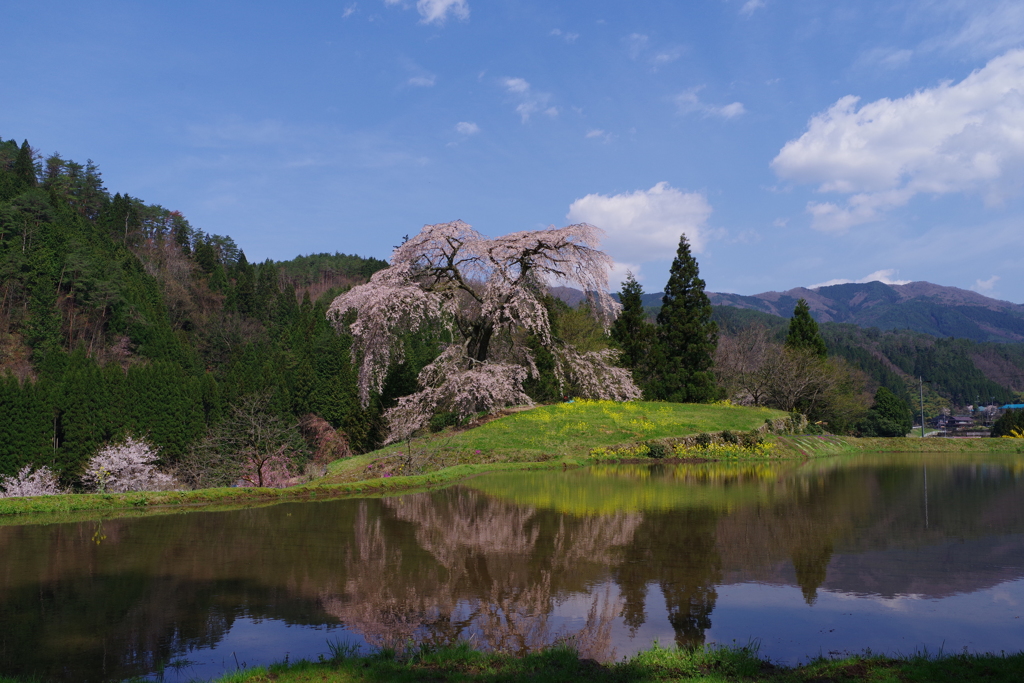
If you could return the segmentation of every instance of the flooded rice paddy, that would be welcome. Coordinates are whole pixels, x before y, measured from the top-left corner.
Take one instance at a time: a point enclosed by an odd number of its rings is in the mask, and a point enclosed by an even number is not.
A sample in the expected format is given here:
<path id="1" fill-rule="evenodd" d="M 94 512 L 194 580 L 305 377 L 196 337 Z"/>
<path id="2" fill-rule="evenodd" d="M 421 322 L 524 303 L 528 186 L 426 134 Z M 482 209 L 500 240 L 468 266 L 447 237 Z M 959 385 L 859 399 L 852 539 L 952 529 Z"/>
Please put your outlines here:
<path id="1" fill-rule="evenodd" d="M 792 664 L 812 656 L 863 652 L 1017 651 L 1024 647 L 1024 456 L 878 455 L 794 462 L 720 463 L 673 465 L 605 465 L 576 470 L 490 474 L 446 489 L 394 497 L 293 503 L 225 512 L 182 512 L 130 519 L 0 527 L 0 673 L 83 682 L 146 676 L 171 681 L 209 678 L 242 667 L 329 653 L 329 641 L 376 648 L 467 640 L 481 648 L 520 653 L 571 640 L 587 658 L 619 659 L 651 645 L 760 642 L 761 655 Z"/>

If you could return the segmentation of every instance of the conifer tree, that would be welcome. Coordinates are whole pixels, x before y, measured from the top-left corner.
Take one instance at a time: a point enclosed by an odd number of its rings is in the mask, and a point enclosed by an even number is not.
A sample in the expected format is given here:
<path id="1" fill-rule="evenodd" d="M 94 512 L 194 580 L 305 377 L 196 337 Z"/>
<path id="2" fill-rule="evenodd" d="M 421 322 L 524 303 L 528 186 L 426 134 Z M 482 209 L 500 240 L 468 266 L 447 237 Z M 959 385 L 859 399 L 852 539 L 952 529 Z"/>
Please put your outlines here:
<path id="1" fill-rule="evenodd" d="M 239 259 L 235 269 L 235 286 L 231 293 L 234 297 L 229 297 L 229 302 L 233 301 L 235 310 L 246 315 L 251 315 L 255 307 L 255 276 L 253 267 L 249 264 L 243 252 L 239 254 Z"/>
<path id="2" fill-rule="evenodd" d="M 647 315 L 642 302 L 643 289 L 630 271 L 620 293 L 620 302 L 622 310 L 610 328 L 610 336 L 620 350 L 622 364 L 633 372 L 634 380 L 645 392 L 649 393 L 648 381 L 651 369 L 650 360 L 655 338 L 655 328 L 647 319 Z"/>
<path id="3" fill-rule="evenodd" d="M 706 284 L 699 276 L 698 264 L 691 253 L 686 234 L 681 237 L 676 257 L 672 264 L 661 310 L 657 317 L 657 351 L 654 393 L 659 399 L 676 402 L 709 402 L 715 398 L 716 386 L 712 369 L 718 338 L 717 324 L 712 320 L 712 307 L 704 289 Z"/>
<path id="4" fill-rule="evenodd" d="M 25 139 L 20 148 L 12 169 L 16 176 L 28 187 L 36 187 L 37 181 L 35 163 L 31 148 Z"/>
<path id="5" fill-rule="evenodd" d="M 811 315 L 808 303 L 802 297 L 797 303 L 790 321 L 785 346 L 792 349 L 801 349 L 809 352 L 820 358 L 827 358 L 827 348 L 825 342 L 820 333 L 818 325 Z"/>

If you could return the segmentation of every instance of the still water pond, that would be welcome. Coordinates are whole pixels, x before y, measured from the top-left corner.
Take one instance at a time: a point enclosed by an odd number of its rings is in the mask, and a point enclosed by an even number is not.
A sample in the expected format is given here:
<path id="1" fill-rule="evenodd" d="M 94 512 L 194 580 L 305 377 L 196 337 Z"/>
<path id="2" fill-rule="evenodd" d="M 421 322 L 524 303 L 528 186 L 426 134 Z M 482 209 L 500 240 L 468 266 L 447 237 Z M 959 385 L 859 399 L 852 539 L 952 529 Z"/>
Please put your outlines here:
<path id="1" fill-rule="evenodd" d="M 581 470 L 487 475 L 444 490 L 389 498 L 283 504 L 229 512 L 194 512 L 98 522 L 0 527 L 0 673 L 79 681 L 161 674 L 166 681 L 208 678 L 238 667 L 328 653 L 328 641 L 374 645 L 469 640 L 480 647 L 520 652 L 572 638 L 584 655 L 604 660 L 624 657 L 653 644 L 760 641 L 762 654 L 791 664 L 820 653 L 946 651 L 1016 651 L 1024 648 L 1024 456 L 883 455 L 796 463 L 597 466 Z"/>

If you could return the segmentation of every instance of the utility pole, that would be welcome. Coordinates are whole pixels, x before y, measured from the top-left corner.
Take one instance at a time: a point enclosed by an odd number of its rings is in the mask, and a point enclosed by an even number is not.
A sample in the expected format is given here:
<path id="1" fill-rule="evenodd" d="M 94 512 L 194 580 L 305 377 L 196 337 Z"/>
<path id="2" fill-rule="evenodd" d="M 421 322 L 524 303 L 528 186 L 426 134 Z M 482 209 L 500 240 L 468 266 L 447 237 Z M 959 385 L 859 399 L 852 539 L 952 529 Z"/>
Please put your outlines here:
<path id="1" fill-rule="evenodd" d="M 921 437 L 925 439 L 925 419 L 923 397 L 923 376 L 919 378 L 920 384 L 920 396 L 921 418 Z"/>

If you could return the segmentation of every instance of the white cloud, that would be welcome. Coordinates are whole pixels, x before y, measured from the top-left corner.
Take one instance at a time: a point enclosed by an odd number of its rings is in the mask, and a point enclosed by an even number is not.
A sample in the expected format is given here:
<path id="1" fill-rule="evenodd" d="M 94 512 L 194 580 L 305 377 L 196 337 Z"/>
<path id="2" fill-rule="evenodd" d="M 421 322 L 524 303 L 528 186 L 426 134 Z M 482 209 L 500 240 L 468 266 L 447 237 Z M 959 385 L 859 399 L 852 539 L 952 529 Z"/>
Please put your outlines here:
<path id="1" fill-rule="evenodd" d="M 516 97 L 518 103 L 515 110 L 520 116 L 523 123 L 527 122 L 532 114 L 542 112 L 550 117 L 556 117 L 559 113 L 558 107 L 548 106 L 551 98 L 550 93 L 536 92 L 524 78 L 504 78 L 502 83 L 508 93 Z"/>
<path id="2" fill-rule="evenodd" d="M 766 6 L 765 0 L 748 0 L 743 5 L 739 11 L 742 16 L 749 17 L 757 10 Z"/>
<path id="3" fill-rule="evenodd" d="M 1001 279 L 999 276 L 993 275 L 987 280 L 978 279 L 970 289 L 977 292 L 988 292 L 992 291 L 996 283 Z"/>
<path id="4" fill-rule="evenodd" d="M 550 35 L 560 37 L 568 44 L 574 44 L 579 37 L 579 33 L 569 32 L 564 32 L 557 28 L 551 30 Z"/>
<path id="5" fill-rule="evenodd" d="M 430 23 L 443 24 L 450 14 L 461 20 L 468 20 L 470 13 L 468 0 L 417 0 L 416 8 L 422 18 L 422 23 Z M 385 4 L 390 5 L 405 4 L 403 0 L 384 0 Z"/>
<path id="6" fill-rule="evenodd" d="M 862 54 L 857 61 L 857 66 L 870 69 L 880 67 L 891 69 L 895 69 L 904 67 L 909 63 L 914 53 L 912 50 L 906 49 L 882 48 L 874 48 Z"/>
<path id="7" fill-rule="evenodd" d="M 909 284 L 911 280 L 899 280 L 894 278 L 898 271 L 894 269 L 886 269 L 876 271 L 860 279 L 834 279 L 818 284 L 808 286 L 807 289 L 815 289 L 839 284 L 864 283 L 878 281 L 888 285 L 900 285 Z"/>
<path id="8" fill-rule="evenodd" d="M 586 132 L 585 137 L 587 139 L 598 139 L 606 143 L 611 142 L 614 137 L 612 134 L 601 129 L 591 129 Z"/>
<path id="9" fill-rule="evenodd" d="M 720 106 L 708 104 L 700 100 L 698 93 L 705 86 L 696 86 L 685 91 L 676 96 L 674 100 L 680 113 L 700 113 L 706 116 L 719 116 L 727 119 L 731 119 L 746 113 L 744 105 L 738 102 Z"/>
<path id="10" fill-rule="evenodd" d="M 463 135 L 470 136 L 480 133 L 480 129 L 478 125 L 472 122 L 458 122 L 455 127 L 457 132 Z"/>
<path id="11" fill-rule="evenodd" d="M 622 285 L 626 280 L 630 272 L 637 281 L 643 281 L 644 278 L 640 264 L 626 263 L 621 263 L 615 260 L 609 273 L 609 287 L 612 292 L 620 290 Z"/>
<path id="12" fill-rule="evenodd" d="M 419 87 L 431 87 L 435 84 L 436 78 L 433 74 L 429 76 L 418 76 L 410 78 L 407 80 L 408 85 Z"/>
<path id="13" fill-rule="evenodd" d="M 979 2 L 966 2 L 959 1 L 939 3 L 942 9 L 950 11 L 954 14 L 967 14 L 961 28 L 952 35 L 945 35 L 931 43 L 931 47 L 942 49 L 968 48 L 973 51 L 991 54 L 1021 45 L 1024 40 L 1024 5 L 1018 0 L 1007 0 Z"/>
<path id="14" fill-rule="evenodd" d="M 650 38 L 646 34 L 632 33 L 624 38 L 623 42 L 631 59 L 647 61 L 655 68 L 678 60 L 685 52 L 684 47 L 677 45 L 670 46 L 666 48 L 656 48 L 650 44 Z"/>
<path id="15" fill-rule="evenodd" d="M 627 51 L 632 59 L 638 59 L 646 49 L 649 42 L 649 37 L 643 34 L 633 33 L 626 37 L 624 41 L 626 45 Z"/>
<path id="16" fill-rule="evenodd" d="M 660 182 L 650 189 L 614 195 L 589 194 L 573 202 L 566 216 L 571 223 L 585 222 L 599 227 L 608 234 L 603 247 L 618 263 L 641 263 L 654 260 L 668 260 L 674 257 L 681 235 L 685 233 L 694 252 L 702 252 L 709 234 L 706 224 L 713 209 L 703 194 L 683 192 L 670 186 L 667 182 Z"/>
<path id="17" fill-rule="evenodd" d="M 530 90 L 530 84 L 525 79 L 519 78 L 506 78 L 503 82 L 507 90 L 511 93 L 523 94 Z"/>
<path id="18" fill-rule="evenodd" d="M 1024 178 L 1024 50 L 1014 50 L 993 60 L 958 83 L 946 82 L 896 100 L 885 98 L 857 107 L 858 97 L 844 96 L 825 112 L 810 119 L 807 132 L 786 144 L 770 164 L 780 177 L 804 183 L 817 183 L 819 191 L 850 195 L 844 205 L 832 202 L 810 202 L 807 207 L 816 229 L 839 232 L 881 218 L 886 211 L 907 204 L 916 194 L 980 193 L 990 205 L 1017 193 Z"/>
<path id="19" fill-rule="evenodd" d="M 355 13 L 357 7 L 357 3 L 353 3 L 346 7 L 342 14 L 342 18 L 347 18 Z"/>
<path id="20" fill-rule="evenodd" d="M 668 50 L 657 53 L 651 58 L 651 62 L 656 66 L 666 64 L 675 61 L 681 57 L 683 53 L 682 47 L 673 47 Z"/>

